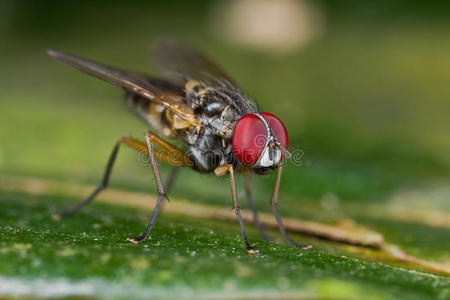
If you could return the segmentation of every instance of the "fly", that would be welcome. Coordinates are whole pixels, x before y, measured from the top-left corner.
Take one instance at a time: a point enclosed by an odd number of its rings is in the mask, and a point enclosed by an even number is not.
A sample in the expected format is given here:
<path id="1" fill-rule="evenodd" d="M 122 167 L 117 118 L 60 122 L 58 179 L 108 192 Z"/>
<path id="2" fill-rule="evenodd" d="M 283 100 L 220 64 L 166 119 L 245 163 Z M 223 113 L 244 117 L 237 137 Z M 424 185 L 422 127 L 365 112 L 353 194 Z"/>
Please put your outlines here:
<path id="1" fill-rule="evenodd" d="M 245 188 L 248 202 L 253 212 L 254 222 L 263 237 L 269 239 L 259 220 L 253 201 L 251 190 L 251 173 L 266 174 L 272 169 L 277 169 L 277 177 L 270 204 L 282 234 L 289 244 L 305 250 L 311 246 L 297 244 L 288 236 L 277 209 L 278 194 L 281 178 L 283 157 L 289 157 L 288 146 L 289 142 L 286 128 L 280 119 L 271 113 L 259 112 L 256 105 L 250 98 L 246 97 L 225 72 L 210 60 L 195 50 L 175 43 L 162 43 L 156 47 L 155 58 L 158 69 L 168 79 L 160 79 L 137 73 L 118 69 L 96 62 L 48 49 L 48 54 L 57 60 L 74 68 L 122 88 L 125 92 L 125 101 L 132 111 L 151 126 L 154 131 L 148 131 L 144 138 L 145 142 L 129 137 L 120 138 L 115 145 L 107 163 L 101 184 L 83 201 L 71 209 L 58 214 L 57 217 L 66 217 L 74 214 L 90 202 L 107 186 L 120 145 L 126 145 L 137 151 L 148 155 L 156 182 L 158 197 L 155 209 L 145 230 L 140 236 L 127 238 L 132 243 L 140 243 L 149 235 L 157 216 L 161 203 L 164 199 L 168 200 L 167 194 L 175 179 L 180 166 L 204 173 L 214 172 L 216 176 L 230 175 L 232 200 L 244 243 L 248 253 L 259 253 L 249 243 L 240 211 L 235 182 L 235 173 L 245 173 Z M 158 160 L 174 166 L 171 176 L 167 183 L 163 184 L 157 164 Z M 181 140 L 183 148 L 179 148 L 166 141 L 166 137 Z"/>

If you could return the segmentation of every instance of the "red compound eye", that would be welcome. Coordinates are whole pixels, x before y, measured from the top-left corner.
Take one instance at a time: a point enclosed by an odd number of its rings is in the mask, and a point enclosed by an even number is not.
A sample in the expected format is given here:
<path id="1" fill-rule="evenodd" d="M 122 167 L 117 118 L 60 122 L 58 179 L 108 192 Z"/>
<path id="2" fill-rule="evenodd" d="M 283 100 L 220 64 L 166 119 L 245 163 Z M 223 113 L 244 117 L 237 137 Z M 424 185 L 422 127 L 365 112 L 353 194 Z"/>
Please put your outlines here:
<path id="1" fill-rule="evenodd" d="M 267 141 L 267 131 L 263 121 L 256 115 L 252 114 L 247 114 L 240 118 L 235 126 L 232 138 L 232 145 L 235 156 L 241 163 L 247 166 L 252 166 L 257 162 L 262 153 Z"/>
<path id="2" fill-rule="evenodd" d="M 241 163 L 247 166 L 252 166 L 256 164 L 262 153 L 267 142 L 268 133 L 264 123 L 256 114 L 247 114 L 240 118 L 235 127 L 232 138 L 232 145 L 235 156 Z M 281 120 L 271 113 L 261 113 L 261 114 L 267 122 L 273 133 L 278 141 L 287 151 L 289 142 L 287 131 Z"/>
<path id="3" fill-rule="evenodd" d="M 262 113 L 261 113 L 269 124 L 270 127 L 272 131 L 276 138 L 283 147 L 287 150 L 288 150 L 289 142 L 288 134 L 286 129 L 284 125 L 281 120 L 271 113 L 264 112 Z"/>

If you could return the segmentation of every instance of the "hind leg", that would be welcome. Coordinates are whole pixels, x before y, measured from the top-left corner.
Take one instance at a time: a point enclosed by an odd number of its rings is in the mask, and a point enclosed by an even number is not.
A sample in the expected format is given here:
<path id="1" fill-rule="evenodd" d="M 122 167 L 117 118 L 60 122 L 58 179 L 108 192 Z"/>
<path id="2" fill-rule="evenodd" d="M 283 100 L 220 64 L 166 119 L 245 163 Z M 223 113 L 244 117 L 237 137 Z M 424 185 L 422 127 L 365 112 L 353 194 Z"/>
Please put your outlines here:
<path id="1" fill-rule="evenodd" d="M 54 215 L 53 218 L 58 219 L 70 216 L 74 214 L 87 205 L 102 191 L 108 187 L 109 182 L 112 171 L 120 146 L 124 144 L 141 153 L 144 153 L 148 155 L 148 148 L 146 144 L 136 139 L 129 137 L 125 137 L 120 139 L 115 145 L 108 160 L 102 180 L 98 187 L 87 197 L 81 202 L 76 205 L 72 208 Z M 156 159 L 172 164 L 178 169 L 179 166 L 189 166 L 183 152 L 174 146 L 166 142 L 153 133 L 148 133 L 150 139 L 154 141 L 163 151 L 158 150 L 154 150 L 154 152 Z M 174 179 L 174 177 L 167 182 L 171 185 Z"/>
<path id="2" fill-rule="evenodd" d="M 72 208 L 55 215 L 53 217 L 57 219 L 70 216 L 76 213 L 82 208 L 88 204 L 102 191 L 107 188 L 114 164 L 121 144 L 125 144 L 138 151 L 141 152 L 146 150 L 145 144 L 139 141 L 132 138 L 121 138 L 115 145 L 112 151 L 108 160 L 102 180 L 100 184 L 90 195 L 81 202 Z"/>

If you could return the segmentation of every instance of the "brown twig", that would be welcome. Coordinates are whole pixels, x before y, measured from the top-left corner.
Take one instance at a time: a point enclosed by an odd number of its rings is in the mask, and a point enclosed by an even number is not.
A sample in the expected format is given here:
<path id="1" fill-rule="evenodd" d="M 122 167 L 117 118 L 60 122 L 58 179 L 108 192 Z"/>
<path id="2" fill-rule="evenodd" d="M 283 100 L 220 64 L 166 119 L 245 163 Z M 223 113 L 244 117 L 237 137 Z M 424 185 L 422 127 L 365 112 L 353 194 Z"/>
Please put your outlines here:
<path id="1" fill-rule="evenodd" d="M 309 221 L 302 221 L 290 218 L 284 218 L 285 227 L 290 232 L 309 236 L 339 243 L 366 247 L 380 251 L 386 259 L 414 265 L 430 271 L 450 275 L 450 268 L 444 264 L 422 260 L 409 255 L 395 245 L 386 243 L 382 235 L 366 228 L 354 225 L 350 222 L 342 222 L 334 225 L 330 225 Z M 33 195 L 62 195 L 81 199 L 92 191 L 93 186 L 67 184 L 45 179 L 16 177 L 0 175 L 0 190 L 24 192 Z M 173 214 L 179 214 L 202 219 L 209 219 L 234 222 L 236 217 L 231 209 L 210 206 L 191 202 L 186 200 L 178 199 L 165 207 L 165 212 Z M 108 203 L 137 207 L 150 210 L 154 207 L 156 200 L 155 196 L 143 193 L 131 192 L 113 189 L 109 189 L 99 195 L 97 201 Z M 270 214 L 260 214 L 260 222 L 268 228 L 277 229 L 278 225 Z M 250 212 L 241 212 L 245 223 L 252 224 L 252 216 Z"/>

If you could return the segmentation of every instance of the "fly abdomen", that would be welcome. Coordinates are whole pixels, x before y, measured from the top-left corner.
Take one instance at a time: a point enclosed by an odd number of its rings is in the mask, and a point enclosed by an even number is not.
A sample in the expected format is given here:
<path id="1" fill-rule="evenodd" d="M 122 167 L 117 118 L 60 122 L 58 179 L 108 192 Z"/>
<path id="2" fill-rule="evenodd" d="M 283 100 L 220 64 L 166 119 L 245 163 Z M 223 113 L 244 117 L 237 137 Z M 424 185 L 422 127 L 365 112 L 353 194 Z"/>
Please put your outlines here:
<path id="1" fill-rule="evenodd" d="M 149 111 L 148 110 L 150 102 L 145 98 L 137 94 L 127 92 L 125 98 L 127 105 L 135 112 L 139 114 Z"/>
<path id="2" fill-rule="evenodd" d="M 167 115 L 168 111 L 162 106 L 154 102 L 152 102 L 146 98 L 136 94 L 127 92 L 125 98 L 125 100 L 130 109 L 135 113 L 142 119 L 148 123 L 159 133 L 167 137 L 175 137 L 169 120 Z"/>

